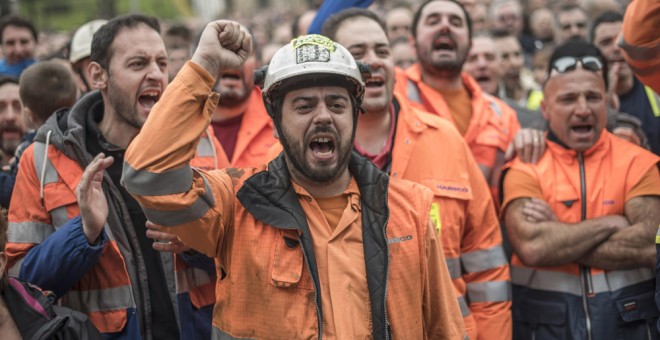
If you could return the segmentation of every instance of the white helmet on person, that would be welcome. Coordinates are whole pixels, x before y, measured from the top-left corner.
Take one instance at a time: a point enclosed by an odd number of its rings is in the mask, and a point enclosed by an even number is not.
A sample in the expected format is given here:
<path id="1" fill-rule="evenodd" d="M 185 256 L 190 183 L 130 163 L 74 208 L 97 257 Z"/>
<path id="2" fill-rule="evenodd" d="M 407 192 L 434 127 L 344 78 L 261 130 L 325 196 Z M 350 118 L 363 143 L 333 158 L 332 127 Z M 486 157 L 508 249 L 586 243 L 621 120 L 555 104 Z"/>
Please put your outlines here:
<path id="1" fill-rule="evenodd" d="M 71 43 L 69 57 L 70 62 L 73 64 L 91 55 L 91 48 L 93 36 L 96 31 L 108 21 L 103 19 L 99 19 L 87 23 L 78 28 L 74 34 Z"/>
<path id="2" fill-rule="evenodd" d="M 364 94 L 365 85 L 363 81 L 363 73 L 369 73 L 369 65 L 357 63 L 348 50 L 325 36 L 314 34 L 297 37 L 288 44 L 278 50 L 273 56 L 269 65 L 255 72 L 255 84 L 263 84 L 263 98 L 270 115 L 273 116 L 271 105 L 277 98 L 294 89 L 313 86 L 341 86 L 346 88 L 355 100 L 355 105 L 359 107 Z"/>

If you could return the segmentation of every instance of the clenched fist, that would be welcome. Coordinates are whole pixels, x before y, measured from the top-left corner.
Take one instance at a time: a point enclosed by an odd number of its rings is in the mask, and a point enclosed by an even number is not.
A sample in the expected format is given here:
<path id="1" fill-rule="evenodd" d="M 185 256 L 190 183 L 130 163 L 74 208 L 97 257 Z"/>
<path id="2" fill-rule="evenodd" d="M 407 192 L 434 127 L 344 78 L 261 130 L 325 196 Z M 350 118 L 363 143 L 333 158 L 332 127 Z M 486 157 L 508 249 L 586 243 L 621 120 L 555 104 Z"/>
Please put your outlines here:
<path id="1" fill-rule="evenodd" d="M 214 76 L 223 71 L 239 69 L 247 59 L 252 49 L 252 37 L 248 32 L 241 28 L 240 24 L 231 21 L 219 20 L 208 24 L 202 33 L 199 44 L 192 58 L 192 62 L 196 63 L 207 70 L 210 74 Z"/>

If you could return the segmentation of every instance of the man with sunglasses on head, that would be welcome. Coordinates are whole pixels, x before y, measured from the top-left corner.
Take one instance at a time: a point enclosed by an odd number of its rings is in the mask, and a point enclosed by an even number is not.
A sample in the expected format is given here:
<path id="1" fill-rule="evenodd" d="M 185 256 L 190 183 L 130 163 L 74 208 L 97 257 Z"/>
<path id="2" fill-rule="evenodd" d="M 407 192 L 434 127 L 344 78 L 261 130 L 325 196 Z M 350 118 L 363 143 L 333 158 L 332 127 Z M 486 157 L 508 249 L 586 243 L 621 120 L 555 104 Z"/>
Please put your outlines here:
<path id="1" fill-rule="evenodd" d="M 544 99 L 541 106 L 543 115 L 550 125 L 546 136 L 547 150 L 537 164 L 526 164 L 515 158 L 502 176 L 503 190 L 502 213 L 514 251 L 511 268 L 513 292 L 513 339 L 658 339 L 654 325 L 659 313 L 653 302 L 655 250 L 650 242 L 660 222 L 660 175 L 656 166 L 660 159 L 650 152 L 614 136 L 605 129 L 606 111 L 607 66 L 597 48 L 585 42 L 572 41 L 557 48 L 550 60 L 548 80 L 544 84 Z"/>

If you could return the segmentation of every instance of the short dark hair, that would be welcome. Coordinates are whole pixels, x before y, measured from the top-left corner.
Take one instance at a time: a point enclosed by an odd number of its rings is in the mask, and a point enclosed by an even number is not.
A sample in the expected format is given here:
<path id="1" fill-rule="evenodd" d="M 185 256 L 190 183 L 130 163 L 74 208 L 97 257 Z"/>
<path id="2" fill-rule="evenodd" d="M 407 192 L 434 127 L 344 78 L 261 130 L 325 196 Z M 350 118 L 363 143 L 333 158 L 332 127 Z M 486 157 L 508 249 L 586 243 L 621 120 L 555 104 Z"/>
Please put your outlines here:
<path id="1" fill-rule="evenodd" d="M 7 84 L 13 84 L 18 85 L 19 83 L 17 78 L 9 76 L 0 76 L 0 87 L 1 87 Z"/>
<path id="2" fill-rule="evenodd" d="M 93 36 L 91 51 L 90 60 L 99 64 L 108 71 L 113 52 L 111 46 L 114 40 L 120 31 L 125 28 L 134 28 L 141 24 L 145 24 L 160 34 L 160 24 L 156 17 L 139 14 L 128 14 L 113 18 L 101 27 Z"/>
<path id="3" fill-rule="evenodd" d="M 411 32 L 414 39 L 416 39 L 417 35 L 417 30 L 418 24 L 421 19 L 421 14 L 423 10 L 429 3 L 438 1 L 442 1 L 451 2 L 458 5 L 461 9 L 466 19 L 468 30 L 469 37 L 468 38 L 472 39 L 472 20 L 469 14 L 463 5 L 459 1 L 455 0 L 429 0 L 425 2 L 418 8 L 413 17 Z"/>
<path id="4" fill-rule="evenodd" d="M 513 37 L 517 39 L 517 37 L 513 34 L 507 30 L 503 29 L 494 29 L 490 31 L 491 36 L 495 39 L 501 39 L 506 38 Z"/>
<path id="5" fill-rule="evenodd" d="M 58 109 L 71 106 L 75 103 L 77 95 L 77 86 L 74 78 L 72 72 L 63 65 L 55 61 L 45 61 L 29 66 L 21 75 L 19 82 L 19 93 L 23 105 L 33 112 L 42 122 L 46 121 L 50 115 Z"/>
<path id="6" fill-rule="evenodd" d="M 170 27 L 164 34 L 164 38 L 167 49 L 183 48 L 190 49 L 190 46 L 193 40 L 193 33 L 189 28 L 182 24 L 177 24 Z M 179 46 L 180 42 L 184 44 L 184 46 Z"/>
<path id="7" fill-rule="evenodd" d="M 592 43 L 595 43 L 595 33 L 598 26 L 605 23 L 612 23 L 623 22 L 623 18 L 624 18 L 622 14 L 614 11 L 606 11 L 597 17 L 594 21 L 591 27 L 590 34 L 589 38 Z"/>
<path id="8" fill-rule="evenodd" d="M 585 9 L 579 5 L 571 3 L 567 4 L 565 4 L 560 7 L 557 13 L 557 20 L 558 18 L 559 13 L 563 13 L 572 11 L 574 10 L 578 10 L 582 12 L 588 17 L 587 13 Z"/>
<path id="9" fill-rule="evenodd" d="M 348 8 L 337 13 L 329 17 L 325 22 L 322 29 L 321 34 L 333 40 L 335 40 L 337 32 L 340 28 L 341 24 L 350 19 L 362 17 L 373 20 L 382 28 L 386 35 L 387 35 L 386 25 L 378 15 L 370 10 L 361 8 Z M 359 34 L 359 31 L 354 33 Z"/>
<path id="10" fill-rule="evenodd" d="M 9 26 L 13 26 L 28 29 L 31 33 L 36 43 L 38 40 L 38 33 L 35 27 L 31 21 L 22 17 L 13 15 L 11 16 L 7 16 L 0 20 L 0 43 L 4 43 L 4 30 Z"/>
<path id="11" fill-rule="evenodd" d="M 555 61 L 563 57 L 570 57 L 579 58 L 587 56 L 597 57 L 603 66 L 601 73 L 604 81 L 605 87 L 607 89 L 609 84 L 608 81 L 608 66 L 603 55 L 597 47 L 592 44 L 580 39 L 572 39 L 567 42 L 558 46 L 552 54 L 549 60 L 547 72 L 548 76 L 552 71 L 552 67 Z"/>

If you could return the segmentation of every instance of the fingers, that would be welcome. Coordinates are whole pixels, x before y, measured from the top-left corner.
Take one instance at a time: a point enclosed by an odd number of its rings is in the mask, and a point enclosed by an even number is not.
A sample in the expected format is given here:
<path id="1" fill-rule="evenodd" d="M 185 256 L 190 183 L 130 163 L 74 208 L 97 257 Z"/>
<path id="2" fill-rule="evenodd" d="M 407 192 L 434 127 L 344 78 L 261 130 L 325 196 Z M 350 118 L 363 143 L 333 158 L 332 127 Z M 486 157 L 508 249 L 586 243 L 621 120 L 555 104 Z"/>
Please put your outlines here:
<path id="1" fill-rule="evenodd" d="M 169 243 L 155 242 L 152 244 L 152 248 L 157 251 L 173 253 L 178 253 L 182 251 L 181 249 L 181 245 L 173 244 L 175 243 Z"/>
<path id="2" fill-rule="evenodd" d="M 557 219 L 554 213 L 547 202 L 537 198 L 532 198 L 523 205 L 522 213 L 525 217 L 527 221 L 534 222 L 553 221 Z"/>
<path id="3" fill-rule="evenodd" d="M 149 238 L 159 241 L 170 242 L 177 243 L 175 242 L 181 243 L 181 242 L 177 236 L 169 233 L 148 229 L 146 232 L 146 236 Z"/>
<path id="4" fill-rule="evenodd" d="M 536 164 L 542 155 L 545 147 L 545 143 L 544 139 L 543 134 L 540 130 L 531 130 L 532 134 L 532 146 L 531 163 Z"/>
<path id="5" fill-rule="evenodd" d="M 78 186 L 78 195 L 83 195 L 83 198 L 87 193 L 91 184 L 97 175 L 97 173 L 101 173 L 102 177 L 102 172 L 107 166 L 104 167 L 105 163 L 102 161 L 105 159 L 105 155 L 103 153 L 99 153 L 85 169 Z M 112 158 L 108 157 L 111 159 L 110 164 L 112 164 Z"/>

